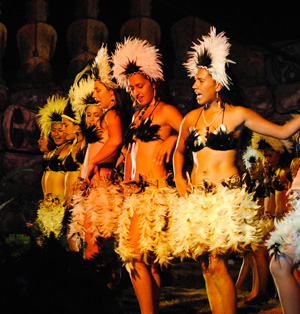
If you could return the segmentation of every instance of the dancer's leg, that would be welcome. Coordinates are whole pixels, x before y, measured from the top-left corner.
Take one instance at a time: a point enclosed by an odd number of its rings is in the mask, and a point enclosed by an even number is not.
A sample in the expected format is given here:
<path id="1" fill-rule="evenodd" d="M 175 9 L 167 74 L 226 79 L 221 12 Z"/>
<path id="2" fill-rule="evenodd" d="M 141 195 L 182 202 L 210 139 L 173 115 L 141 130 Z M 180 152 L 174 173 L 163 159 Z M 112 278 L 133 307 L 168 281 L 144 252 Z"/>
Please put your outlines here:
<path id="1" fill-rule="evenodd" d="M 228 271 L 227 264 L 228 256 L 211 255 L 209 259 L 209 270 L 212 276 L 212 278 L 219 296 L 222 306 L 223 313 L 230 314 L 235 314 L 237 310 L 237 302 L 235 286 L 233 281 Z"/>
<path id="2" fill-rule="evenodd" d="M 160 281 L 158 272 L 153 265 L 147 265 L 143 260 L 142 255 L 139 251 L 139 242 L 140 238 L 139 227 L 139 218 L 137 214 L 134 214 L 131 221 L 130 234 L 130 244 L 134 249 L 134 253 L 138 255 L 138 258 L 134 262 L 134 268 L 130 275 L 130 276 L 140 308 L 142 314 L 158 314 L 159 300 Z"/>
<path id="3" fill-rule="evenodd" d="M 270 264 L 270 270 L 274 280 L 279 296 L 282 308 L 284 314 L 300 314 L 300 288 L 298 283 L 293 274 L 294 269 L 293 258 L 292 256 L 285 255 L 283 256 L 277 256 L 277 258 L 273 257 Z"/>

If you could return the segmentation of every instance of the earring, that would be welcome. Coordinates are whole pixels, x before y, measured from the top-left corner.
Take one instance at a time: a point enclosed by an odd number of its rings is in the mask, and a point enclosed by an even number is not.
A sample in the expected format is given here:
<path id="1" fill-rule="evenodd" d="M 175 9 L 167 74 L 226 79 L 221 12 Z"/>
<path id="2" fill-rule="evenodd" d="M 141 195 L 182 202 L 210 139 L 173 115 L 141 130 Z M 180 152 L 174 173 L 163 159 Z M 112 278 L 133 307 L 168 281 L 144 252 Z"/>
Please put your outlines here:
<path id="1" fill-rule="evenodd" d="M 115 96 L 112 96 L 111 101 L 111 106 L 113 106 L 117 103 L 116 102 Z"/>
<path id="2" fill-rule="evenodd" d="M 218 91 L 216 94 L 216 101 L 218 105 L 218 108 L 222 107 L 221 106 L 221 104 L 219 100 Z"/>

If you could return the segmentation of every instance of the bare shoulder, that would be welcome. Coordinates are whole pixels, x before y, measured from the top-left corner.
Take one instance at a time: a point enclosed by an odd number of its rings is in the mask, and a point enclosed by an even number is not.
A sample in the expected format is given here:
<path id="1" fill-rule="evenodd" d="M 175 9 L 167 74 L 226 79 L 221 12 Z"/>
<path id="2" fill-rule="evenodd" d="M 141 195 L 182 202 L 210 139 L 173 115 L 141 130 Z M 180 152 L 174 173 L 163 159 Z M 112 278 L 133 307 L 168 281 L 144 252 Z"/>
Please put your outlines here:
<path id="1" fill-rule="evenodd" d="M 226 114 L 232 115 L 237 119 L 245 120 L 253 115 L 256 115 L 256 113 L 251 109 L 241 106 L 226 105 L 225 108 L 225 114 L 228 113 Z"/>
<path id="2" fill-rule="evenodd" d="M 158 106 L 158 108 L 162 113 L 179 112 L 179 111 L 175 106 L 161 101 Z"/>

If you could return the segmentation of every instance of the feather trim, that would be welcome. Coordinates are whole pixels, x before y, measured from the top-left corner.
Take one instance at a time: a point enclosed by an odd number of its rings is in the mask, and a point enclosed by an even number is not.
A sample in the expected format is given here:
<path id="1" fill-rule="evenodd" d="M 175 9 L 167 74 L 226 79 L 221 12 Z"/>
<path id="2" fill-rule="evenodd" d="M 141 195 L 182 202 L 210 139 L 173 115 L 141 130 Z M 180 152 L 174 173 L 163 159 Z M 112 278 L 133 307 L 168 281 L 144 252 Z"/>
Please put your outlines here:
<path id="1" fill-rule="evenodd" d="M 229 49 L 231 45 L 228 43 L 228 39 L 223 31 L 216 36 L 216 28 L 211 26 L 210 32 L 207 36 L 203 36 L 201 40 L 198 40 L 198 43 L 193 43 L 193 46 L 191 48 L 193 51 L 188 52 L 189 58 L 183 65 L 185 66 L 188 72 L 188 74 L 192 79 L 197 73 L 199 68 L 205 68 L 210 74 L 216 83 L 219 83 L 229 89 L 231 79 L 226 72 L 226 65 L 229 63 L 235 63 L 234 61 L 227 59 L 229 53 Z"/>
<path id="2" fill-rule="evenodd" d="M 161 68 L 162 63 L 159 59 L 161 56 L 156 48 L 148 43 L 148 41 L 136 38 L 130 37 L 125 39 L 124 43 L 117 43 L 116 49 L 113 56 L 113 67 L 112 67 L 114 75 L 120 87 L 129 89 L 127 77 L 134 74 L 139 73 L 143 74 L 152 81 L 164 80 L 163 75 L 162 66 Z"/>

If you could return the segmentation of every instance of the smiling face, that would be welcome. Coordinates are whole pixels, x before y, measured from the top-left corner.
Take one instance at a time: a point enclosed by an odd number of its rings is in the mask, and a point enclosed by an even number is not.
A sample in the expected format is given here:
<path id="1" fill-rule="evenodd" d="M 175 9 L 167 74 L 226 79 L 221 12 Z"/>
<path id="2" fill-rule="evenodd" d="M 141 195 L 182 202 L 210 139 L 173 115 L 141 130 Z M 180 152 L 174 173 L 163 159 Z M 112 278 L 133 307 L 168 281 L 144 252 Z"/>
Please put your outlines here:
<path id="1" fill-rule="evenodd" d="M 113 90 L 110 90 L 106 88 L 106 86 L 99 81 L 95 79 L 94 84 L 94 88 L 93 97 L 101 108 L 104 109 L 108 109 L 114 104 L 112 101 L 114 97 L 114 93 Z"/>
<path id="2" fill-rule="evenodd" d="M 222 87 L 221 86 L 221 85 L 216 83 L 213 79 L 209 72 L 205 69 L 200 67 L 195 77 L 195 82 L 192 87 L 194 90 L 198 104 L 201 105 L 209 104 L 216 100 L 216 93 L 220 91 Z"/>
<path id="3" fill-rule="evenodd" d="M 129 87 L 132 95 L 139 103 L 139 104 L 143 106 L 148 105 L 151 103 L 154 97 L 155 93 L 155 84 L 150 82 L 150 80 L 148 79 L 142 74 L 137 73 L 128 77 Z"/>
<path id="4" fill-rule="evenodd" d="M 62 120 L 64 127 L 64 131 L 66 138 L 66 140 L 73 140 L 76 136 L 75 132 L 79 130 L 79 125 L 75 124 L 67 118 L 63 117 Z"/>
<path id="5" fill-rule="evenodd" d="M 100 118 L 102 115 L 102 111 L 100 107 L 96 105 L 91 105 L 87 107 L 86 112 L 86 123 L 87 127 L 94 125 L 98 122 L 99 122 Z"/>
<path id="6" fill-rule="evenodd" d="M 57 146 L 61 145 L 66 142 L 66 138 L 64 130 L 64 126 L 63 123 L 53 123 L 51 127 L 51 137 L 52 137 L 54 142 Z"/>

